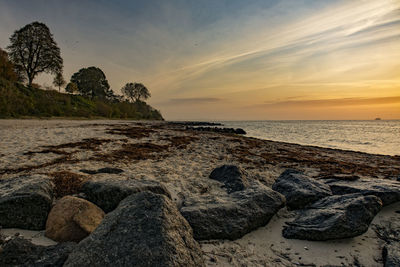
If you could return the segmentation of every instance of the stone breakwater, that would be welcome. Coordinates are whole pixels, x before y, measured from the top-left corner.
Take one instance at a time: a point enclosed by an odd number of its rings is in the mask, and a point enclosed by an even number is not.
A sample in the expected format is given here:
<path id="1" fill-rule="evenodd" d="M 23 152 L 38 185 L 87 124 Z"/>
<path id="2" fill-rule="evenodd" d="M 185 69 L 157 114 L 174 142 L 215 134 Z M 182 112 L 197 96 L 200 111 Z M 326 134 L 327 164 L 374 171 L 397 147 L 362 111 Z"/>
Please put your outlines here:
<path id="1" fill-rule="evenodd" d="M 50 136 L 61 132 L 75 136 L 67 144 L 63 138 L 55 142 L 22 144 L 0 157 L 3 162 L 20 157 L 28 159 L 13 165 L 0 166 L 0 224 L 6 233 L 11 228 L 34 230 L 60 243 L 42 247 L 20 235 L 0 237 L 0 265 L 109 266 L 199 266 L 254 265 L 258 266 L 325 265 L 378 265 L 396 266 L 399 260 L 397 247 L 400 240 L 397 223 L 400 216 L 400 182 L 396 181 L 400 171 L 399 158 L 265 141 L 228 134 L 187 130 L 185 125 L 172 127 L 164 123 L 88 122 L 48 124 Z M 43 125 L 30 128 L 32 132 L 42 131 Z M 321 257 L 321 252 L 330 253 L 331 257 Z"/>

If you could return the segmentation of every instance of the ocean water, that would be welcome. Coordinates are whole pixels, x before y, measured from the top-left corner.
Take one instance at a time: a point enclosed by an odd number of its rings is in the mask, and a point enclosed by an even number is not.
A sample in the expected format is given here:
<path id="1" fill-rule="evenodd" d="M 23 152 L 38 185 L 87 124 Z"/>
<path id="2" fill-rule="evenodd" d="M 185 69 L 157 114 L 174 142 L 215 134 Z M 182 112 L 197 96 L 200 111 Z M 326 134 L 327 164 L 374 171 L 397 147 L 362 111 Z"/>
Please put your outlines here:
<path id="1" fill-rule="evenodd" d="M 400 155 L 400 120 L 374 120 L 372 121 L 223 121 L 224 127 L 235 128 L 242 128 L 247 132 L 247 136 L 256 137 L 262 139 L 307 145 L 313 145 L 323 147 L 365 152 L 374 154 L 395 155 Z"/>

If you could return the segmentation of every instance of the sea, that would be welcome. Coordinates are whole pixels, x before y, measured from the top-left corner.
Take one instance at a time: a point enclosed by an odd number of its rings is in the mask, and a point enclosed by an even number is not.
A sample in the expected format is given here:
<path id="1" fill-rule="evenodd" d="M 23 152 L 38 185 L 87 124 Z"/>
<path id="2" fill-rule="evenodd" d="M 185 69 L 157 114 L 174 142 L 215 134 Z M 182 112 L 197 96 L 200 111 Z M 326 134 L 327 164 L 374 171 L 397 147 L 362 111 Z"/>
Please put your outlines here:
<path id="1" fill-rule="evenodd" d="M 400 120 L 374 120 L 364 121 L 358 120 L 352 121 L 348 120 L 342 121 L 323 120 L 319 121 L 303 121 L 299 120 L 293 121 L 286 121 L 221 121 L 224 127 L 233 128 L 242 128 L 247 132 L 246 136 L 269 140 L 308 145 L 347 150 L 364 152 L 373 154 L 394 155 L 400 155 Z"/>

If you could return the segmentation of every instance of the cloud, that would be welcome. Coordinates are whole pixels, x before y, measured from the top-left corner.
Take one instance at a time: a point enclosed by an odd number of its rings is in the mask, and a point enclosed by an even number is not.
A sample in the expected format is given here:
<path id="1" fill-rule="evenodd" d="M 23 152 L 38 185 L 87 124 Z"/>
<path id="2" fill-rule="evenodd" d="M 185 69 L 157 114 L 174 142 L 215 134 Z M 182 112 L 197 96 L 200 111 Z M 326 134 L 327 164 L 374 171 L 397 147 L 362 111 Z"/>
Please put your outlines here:
<path id="1" fill-rule="evenodd" d="M 313 108 L 328 107 L 341 107 L 352 106 L 381 105 L 400 104 L 400 96 L 392 96 L 390 97 L 385 97 L 363 98 L 360 97 L 356 98 L 347 98 L 325 99 L 320 99 L 298 100 L 281 101 L 273 102 L 269 102 L 264 104 L 258 105 L 264 107 L 309 107 Z"/>

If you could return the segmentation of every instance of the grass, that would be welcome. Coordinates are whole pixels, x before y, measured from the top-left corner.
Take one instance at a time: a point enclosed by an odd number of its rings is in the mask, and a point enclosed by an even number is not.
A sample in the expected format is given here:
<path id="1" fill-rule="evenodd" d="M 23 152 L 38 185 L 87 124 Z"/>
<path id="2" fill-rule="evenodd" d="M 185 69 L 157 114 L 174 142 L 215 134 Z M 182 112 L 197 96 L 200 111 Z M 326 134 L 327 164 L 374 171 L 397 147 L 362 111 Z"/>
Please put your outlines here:
<path id="1" fill-rule="evenodd" d="M 49 118 L 53 117 L 62 118 L 91 118 L 123 119 L 146 120 L 163 120 L 161 113 L 144 102 L 139 101 L 134 103 L 109 101 L 104 99 L 89 99 L 79 95 L 64 94 L 53 90 L 45 90 L 34 88 L 29 88 L 19 83 L 14 83 L 0 78 L 0 118 Z"/>

